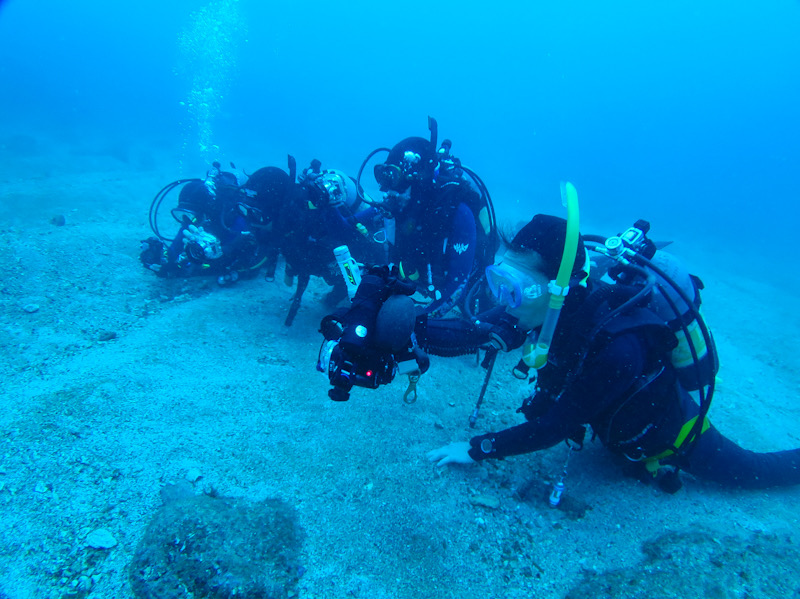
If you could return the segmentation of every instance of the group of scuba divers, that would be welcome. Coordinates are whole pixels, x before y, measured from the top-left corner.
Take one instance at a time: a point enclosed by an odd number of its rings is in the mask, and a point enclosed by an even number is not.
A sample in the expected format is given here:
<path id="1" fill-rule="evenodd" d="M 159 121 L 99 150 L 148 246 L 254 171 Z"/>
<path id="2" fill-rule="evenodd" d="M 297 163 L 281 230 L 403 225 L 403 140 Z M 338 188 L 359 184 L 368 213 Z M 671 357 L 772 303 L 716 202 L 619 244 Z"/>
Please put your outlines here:
<path id="1" fill-rule="evenodd" d="M 290 156 L 288 173 L 277 167 L 261 168 L 248 177 L 235 170 L 223 171 L 217 163 L 205 179 L 178 180 L 162 189 L 151 204 L 150 221 L 155 236 L 143 242 L 141 262 L 160 276 L 179 277 L 213 273 L 223 285 L 265 270 L 267 280 L 273 280 L 280 255 L 284 259 L 286 284 L 297 283 L 285 324 L 291 326 L 311 276 L 322 277 L 332 288 L 323 301 L 333 311 L 321 321 L 322 342 L 317 367 L 330 381 L 329 398 L 346 401 L 353 387 L 377 388 L 401 374 L 409 376 L 404 400 L 414 402 L 418 378 L 430 367 L 429 354 L 448 357 L 475 354 L 487 372 L 470 423 L 474 428 L 498 352 L 521 350 L 522 356 L 511 374 L 532 384 L 520 408 L 525 423 L 430 451 L 427 458 L 439 465 L 472 463 L 532 452 L 566 442 L 571 452 L 582 449 L 587 430 L 622 461 L 627 472 L 672 493 L 681 488 L 680 470 L 731 487 L 755 489 L 800 484 L 800 449 L 763 453 L 747 451 L 722 435 L 707 419 L 719 365 L 714 340 L 700 312 L 702 282 L 648 237 L 650 225 L 644 220 L 613 237 L 580 234 L 577 192 L 570 183 L 562 183 L 561 196 L 568 218 L 537 214 L 514 235 L 498 232 L 489 191 L 479 176 L 452 154 L 450 140 L 437 144 L 437 122 L 429 117 L 430 138 L 408 137 L 391 148 L 380 148 L 367 155 L 355 179 L 315 162 L 299 174 Z M 179 188 L 178 206 L 171 211 L 181 228 L 172 240 L 160 234 L 157 212 L 167 195 Z M 380 151 L 389 153 L 373 169 L 383 197 L 378 201 L 365 194 L 359 182 L 366 166 Z M 554 486 L 549 501 L 557 506 L 564 487 L 563 476 Z"/>

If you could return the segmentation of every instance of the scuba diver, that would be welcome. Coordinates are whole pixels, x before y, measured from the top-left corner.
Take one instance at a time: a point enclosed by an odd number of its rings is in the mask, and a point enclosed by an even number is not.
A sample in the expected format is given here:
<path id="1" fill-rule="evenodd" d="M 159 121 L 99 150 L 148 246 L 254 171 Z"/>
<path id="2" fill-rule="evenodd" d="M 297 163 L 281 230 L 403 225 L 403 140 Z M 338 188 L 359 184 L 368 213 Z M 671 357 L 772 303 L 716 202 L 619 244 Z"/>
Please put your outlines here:
<path id="1" fill-rule="evenodd" d="M 439 319 L 391 308 L 392 346 L 374 339 L 387 335 L 380 330 L 389 319 L 381 317 L 395 281 L 389 276 L 384 291 L 372 276 L 368 292 L 358 288 L 351 310 L 324 318 L 320 328 L 324 338 L 316 368 L 329 377 L 331 399 L 345 401 L 352 386 L 374 388 L 392 381 L 397 373 L 409 373 L 409 387 L 403 399 L 414 401 L 418 377 L 427 369 L 427 354 L 455 356 L 487 349 L 484 360 L 487 373 L 470 425 L 474 426 L 497 352 L 523 347 L 523 357 L 512 372 L 519 379 L 529 378 L 535 389 L 519 410 L 528 422 L 502 431 L 487 433 L 428 452 L 428 458 L 439 465 L 469 463 L 538 451 L 566 440 L 571 452 L 582 447 L 587 425 L 607 448 L 628 460 L 632 473 L 647 481 L 655 481 L 668 493 L 681 488 L 680 470 L 725 485 L 750 489 L 800 484 L 800 449 L 767 453 L 748 452 L 721 434 L 707 419 L 719 363 L 713 339 L 699 311 L 702 283 L 647 237 L 649 224 L 640 220 L 620 235 L 607 238 L 579 235 L 577 193 L 567 182 L 561 192 L 568 209 L 568 219 L 538 214 L 514 236 L 496 262 L 485 269 L 485 281 L 497 306 L 475 317 Z M 564 488 L 564 475 L 552 490 L 551 505 L 558 505 Z M 409 324 L 413 332 L 402 336 Z"/>
<path id="2" fill-rule="evenodd" d="M 345 283 L 340 275 L 333 249 L 346 244 L 360 263 L 378 263 L 386 260 L 383 245 L 376 240 L 381 234 L 383 222 L 379 212 L 361 200 L 363 193 L 357 193 L 356 181 L 338 169 L 323 169 L 320 161 L 315 159 L 300 175 L 291 193 L 281 219 L 280 251 L 285 260 L 285 283 L 290 287 L 297 279 L 297 284 L 285 325 L 290 327 L 301 304 L 302 297 L 312 276 L 322 277 L 332 287 L 323 300 L 326 306 L 333 307 L 347 297 Z"/>
<path id="3" fill-rule="evenodd" d="M 701 282 L 645 237 L 650 225 L 641 220 L 623 234 L 606 240 L 578 234 L 577 193 L 569 183 L 562 190 L 569 209 L 569 220 L 538 214 L 516 234 L 496 264 L 486 269 L 487 282 L 493 296 L 516 321 L 517 329 L 532 332 L 524 346 L 524 357 L 514 370 L 515 377 L 526 378 L 530 367 L 534 369 L 535 392 L 519 408 L 528 422 L 501 431 L 484 434 L 428 452 L 428 459 L 438 464 L 471 463 L 537 451 L 565 440 L 572 450 L 581 448 L 587 424 L 607 448 L 627 459 L 641 480 L 656 480 L 667 493 L 680 489 L 679 470 L 728 486 L 753 489 L 800 484 L 800 449 L 767 453 L 748 452 L 721 434 L 707 419 L 718 363 L 713 340 L 699 312 Z M 470 345 L 481 336 L 474 326 L 463 325 L 461 346 Z M 556 506 L 563 491 L 563 476 L 551 494 L 551 503 Z M 451 341 L 459 337 L 450 330 Z"/>
<path id="4" fill-rule="evenodd" d="M 253 277 L 266 261 L 274 274 L 274 263 L 277 258 L 277 246 L 272 229 L 291 186 L 290 176 L 277 167 L 264 167 L 248 178 L 231 164 L 232 171 L 223 171 L 216 161 L 205 179 L 181 179 L 166 186 L 155 196 L 150 209 L 150 226 L 155 235 L 143 241 L 140 260 L 145 267 L 162 277 L 187 277 L 201 275 L 215 275 L 220 285 L 230 284 L 241 278 Z M 163 235 L 159 229 L 158 214 L 161 205 L 168 194 L 180 186 L 177 208 L 171 210 L 172 215 L 180 228 L 173 239 Z"/>
<path id="5" fill-rule="evenodd" d="M 288 155 L 288 173 L 277 167 L 271 166 L 259 168 L 249 177 L 244 185 L 245 193 L 251 200 L 244 203 L 239 203 L 237 207 L 248 227 L 255 235 L 264 252 L 265 280 L 274 281 L 277 263 L 281 250 L 283 235 L 288 208 L 292 196 L 296 165 L 294 156 Z"/>
<path id="6" fill-rule="evenodd" d="M 429 117 L 430 139 L 409 136 L 390 149 L 380 148 L 367 155 L 359 173 L 359 179 L 368 161 L 379 152 L 388 152 L 385 162 L 375 165 L 374 174 L 384 196 L 383 202 L 373 204 L 385 215 L 389 262 L 397 264 L 403 277 L 415 282 L 418 292 L 428 300 L 422 311 L 434 317 L 444 316 L 454 307 L 463 303 L 469 288 L 493 259 L 497 244 L 494 212 L 488 191 L 480 178 L 451 154 L 452 143 L 445 139 L 437 149 L 437 123 Z"/>

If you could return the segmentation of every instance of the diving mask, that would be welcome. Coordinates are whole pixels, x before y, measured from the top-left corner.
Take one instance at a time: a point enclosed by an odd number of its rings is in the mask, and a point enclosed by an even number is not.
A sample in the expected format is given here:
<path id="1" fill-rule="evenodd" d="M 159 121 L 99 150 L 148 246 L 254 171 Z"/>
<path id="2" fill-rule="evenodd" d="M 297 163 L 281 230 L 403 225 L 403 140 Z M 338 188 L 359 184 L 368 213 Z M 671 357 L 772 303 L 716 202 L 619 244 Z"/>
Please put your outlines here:
<path id="1" fill-rule="evenodd" d="M 375 165 L 374 170 L 375 177 L 380 186 L 382 191 L 392 190 L 397 191 L 402 191 L 408 187 L 409 183 L 418 173 L 417 167 L 421 161 L 421 156 L 417 153 L 410 151 L 405 151 L 401 165 L 386 163 Z"/>
<path id="2" fill-rule="evenodd" d="M 490 292 L 499 304 L 512 308 L 519 308 L 524 301 L 530 301 L 545 295 L 546 290 L 529 275 L 508 264 L 502 263 L 488 266 L 485 271 L 487 281 Z"/>
<path id="3" fill-rule="evenodd" d="M 380 186 L 382 191 L 399 189 L 401 181 L 403 177 L 403 172 L 400 166 L 392 164 L 377 164 L 374 168 L 375 179 Z"/>
<path id="4" fill-rule="evenodd" d="M 176 222 L 184 226 L 191 224 L 199 224 L 202 220 L 202 214 L 201 212 L 191 208 L 183 207 L 179 205 L 178 207 L 172 209 L 171 213 Z"/>

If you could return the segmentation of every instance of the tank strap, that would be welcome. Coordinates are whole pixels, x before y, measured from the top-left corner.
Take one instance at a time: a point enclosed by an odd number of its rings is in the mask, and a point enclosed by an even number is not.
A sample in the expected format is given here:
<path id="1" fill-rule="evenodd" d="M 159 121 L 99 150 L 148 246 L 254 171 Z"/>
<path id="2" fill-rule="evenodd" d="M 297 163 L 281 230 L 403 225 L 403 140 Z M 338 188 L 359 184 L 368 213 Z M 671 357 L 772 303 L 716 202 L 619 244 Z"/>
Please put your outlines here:
<path id="1" fill-rule="evenodd" d="M 693 428 L 696 422 L 698 417 L 696 416 L 683 424 L 672 446 L 656 455 L 643 459 L 647 467 L 648 471 L 653 472 L 657 471 L 660 466 L 659 461 L 677 454 L 685 443 L 690 443 L 694 441 L 694 437 L 689 438 L 689 435 Z M 700 434 L 705 433 L 711 426 L 709 419 L 704 419 Z"/>

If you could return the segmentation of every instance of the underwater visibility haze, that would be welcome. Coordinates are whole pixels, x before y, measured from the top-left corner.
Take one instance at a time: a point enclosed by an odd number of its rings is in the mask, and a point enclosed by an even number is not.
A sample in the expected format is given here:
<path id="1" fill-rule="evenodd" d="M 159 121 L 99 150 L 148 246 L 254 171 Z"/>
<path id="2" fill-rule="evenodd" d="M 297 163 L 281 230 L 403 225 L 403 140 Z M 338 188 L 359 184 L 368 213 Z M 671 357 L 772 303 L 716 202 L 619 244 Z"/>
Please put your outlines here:
<path id="1" fill-rule="evenodd" d="M 184 143 L 183 156 L 196 176 L 198 161 L 226 157 L 254 169 L 293 152 L 302 164 L 314 157 L 354 172 L 368 151 L 410 135 L 426 135 L 426 116 L 434 116 L 459 156 L 483 174 L 502 214 L 511 214 L 520 201 L 522 219 L 532 210 L 559 209 L 552 202 L 559 179 L 572 179 L 583 193 L 586 217 L 599 223 L 609 210 L 619 217 L 635 212 L 680 231 L 787 235 L 787 223 L 796 212 L 800 86 L 798 82 L 800 5 L 789 0 L 753 4 L 745 2 L 506 2 L 489 8 L 482 2 L 439 3 L 407 2 L 400 7 L 364 2 L 263 3 L 231 0 L 214 2 L 126 3 L 113 8 L 99 3 L 5 0 L 0 11 L 4 117 L 6 128 L 85 137 L 114 137 L 129 143 Z"/>
<path id="2" fill-rule="evenodd" d="M 672 496 L 623 475 L 595 443 L 571 459 L 565 502 L 556 511 L 546 503 L 551 483 L 565 470 L 563 446 L 470 468 L 432 469 L 426 451 L 475 434 L 466 423 L 484 379 L 472 356 L 434 361 L 416 404 L 403 403 L 401 385 L 356 391 L 348 404 L 328 400 L 326 380 L 315 372 L 325 285 L 314 278 L 292 329 L 282 326 L 292 289 L 260 277 L 226 288 L 197 280 L 158 279 L 138 262 L 152 198 L 170 180 L 204 177 L 215 160 L 252 173 L 268 165 L 286 169 L 289 154 L 302 170 L 314 159 L 354 176 L 371 150 L 428 133 L 428 116 L 437 119 L 439 140 L 451 139 L 453 154 L 478 173 L 491 193 L 501 228 L 513 227 L 539 213 L 564 216 L 559 183 L 571 181 L 580 196 L 581 232 L 614 235 L 642 218 L 706 284 L 702 304 L 723 358 L 712 415 L 716 426 L 743 447 L 769 452 L 800 446 L 800 328 L 796 248 L 800 195 L 800 1 L 566 0 L 436 2 L 189 0 L 123 2 L 0 0 L 0 377 L 0 599 L 88 597 L 185 597 L 178 590 L 187 580 L 208 580 L 195 596 L 334 597 L 554 597 L 667 597 L 798 596 L 797 489 L 738 492 L 693 479 Z M 511 427 L 526 386 L 508 376 L 520 355 L 499 356 L 478 427 L 481 432 Z M 368 194 L 380 195 L 371 165 L 361 179 Z"/>

